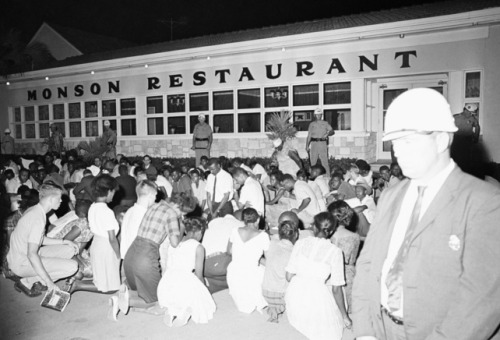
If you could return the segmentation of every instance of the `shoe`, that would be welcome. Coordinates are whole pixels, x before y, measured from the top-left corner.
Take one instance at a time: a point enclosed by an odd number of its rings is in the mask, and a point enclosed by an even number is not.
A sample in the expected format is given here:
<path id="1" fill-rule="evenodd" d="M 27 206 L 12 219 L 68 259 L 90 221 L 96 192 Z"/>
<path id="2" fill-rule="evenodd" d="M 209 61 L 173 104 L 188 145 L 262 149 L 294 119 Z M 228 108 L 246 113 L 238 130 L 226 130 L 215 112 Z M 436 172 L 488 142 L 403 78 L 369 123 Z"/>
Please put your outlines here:
<path id="1" fill-rule="evenodd" d="M 40 291 L 36 291 L 33 287 L 30 289 L 29 289 L 20 281 L 19 281 L 14 284 L 14 286 L 15 290 L 19 292 L 23 292 L 26 296 L 31 297 L 36 297 L 41 295 L 42 294 Z"/>
<path id="2" fill-rule="evenodd" d="M 118 299 L 116 296 L 112 296 L 109 300 L 109 305 L 110 307 L 108 311 L 108 316 L 107 314 L 108 319 L 113 321 L 117 321 L 117 317 L 119 310 L 118 303 Z"/>
<path id="3" fill-rule="evenodd" d="M 181 327 L 187 324 L 187 323 L 191 317 L 190 313 L 188 311 L 184 311 L 181 315 L 176 316 L 173 320 L 172 325 L 172 327 Z"/>
<path id="4" fill-rule="evenodd" d="M 47 291 L 48 287 L 44 285 L 40 282 L 35 282 L 33 285 L 32 289 L 33 289 L 39 292 L 43 292 Z"/>
<path id="5" fill-rule="evenodd" d="M 120 287 L 118 294 L 118 302 L 119 310 L 126 315 L 128 313 L 129 307 L 129 297 L 130 299 L 128 287 L 124 284 L 123 283 Z"/>

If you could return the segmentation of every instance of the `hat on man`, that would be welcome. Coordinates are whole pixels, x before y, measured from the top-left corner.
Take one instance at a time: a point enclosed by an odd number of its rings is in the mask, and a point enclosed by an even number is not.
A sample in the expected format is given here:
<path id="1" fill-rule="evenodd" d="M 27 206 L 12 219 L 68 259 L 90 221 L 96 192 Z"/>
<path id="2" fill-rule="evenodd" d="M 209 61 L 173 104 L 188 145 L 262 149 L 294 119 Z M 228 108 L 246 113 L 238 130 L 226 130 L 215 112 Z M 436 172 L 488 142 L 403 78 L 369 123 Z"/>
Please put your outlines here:
<path id="1" fill-rule="evenodd" d="M 318 108 L 315 109 L 314 114 L 317 115 L 323 115 L 323 110 L 320 110 L 322 109 L 318 107 Z"/>
<path id="2" fill-rule="evenodd" d="M 5 134 L 10 134 L 11 132 L 12 131 L 8 128 L 7 127 L 4 131 Z"/>
<path id="3" fill-rule="evenodd" d="M 398 96 L 389 106 L 385 119 L 385 132 L 382 141 L 388 141 L 393 140 L 419 132 L 432 132 L 436 131 L 443 132 L 455 132 L 458 130 L 455 125 L 453 116 L 451 112 L 450 107 L 445 97 L 435 90 L 427 88 L 416 88 L 407 91 Z"/>
<path id="4" fill-rule="evenodd" d="M 109 120 L 105 120 L 104 122 L 104 126 L 108 126 L 109 128 L 110 124 L 110 121 Z"/>
<path id="5" fill-rule="evenodd" d="M 202 118 L 205 119 L 206 118 L 204 114 L 200 114 L 199 113 L 198 118 Z"/>
<path id="6" fill-rule="evenodd" d="M 362 187 L 366 189 L 366 193 L 367 195 L 371 195 L 372 193 L 372 189 L 370 185 L 368 183 L 364 178 L 358 178 L 355 183 L 354 186 L 355 187 Z"/>
<path id="7" fill-rule="evenodd" d="M 465 105 L 465 109 L 470 112 L 474 112 L 478 109 L 478 105 L 473 103 L 470 103 Z"/>
<path id="8" fill-rule="evenodd" d="M 280 146 L 282 144 L 282 140 L 280 138 L 276 138 L 278 139 L 273 140 L 273 144 L 275 148 Z"/>

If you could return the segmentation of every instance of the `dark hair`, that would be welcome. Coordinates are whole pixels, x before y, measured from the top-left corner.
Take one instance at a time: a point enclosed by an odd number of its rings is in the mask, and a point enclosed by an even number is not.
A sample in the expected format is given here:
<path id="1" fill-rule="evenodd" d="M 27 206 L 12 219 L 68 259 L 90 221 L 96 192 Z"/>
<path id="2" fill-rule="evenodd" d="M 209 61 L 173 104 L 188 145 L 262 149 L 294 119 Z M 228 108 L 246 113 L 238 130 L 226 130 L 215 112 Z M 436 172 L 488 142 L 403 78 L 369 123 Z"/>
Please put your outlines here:
<path id="1" fill-rule="evenodd" d="M 183 211 L 186 212 L 192 212 L 196 207 L 197 203 L 197 199 L 194 197 L 190 196 L 183 192 L 181 193 L 174 193 L 170 199 L 170 202 L 177 204 L 182 207 Z"/>
<path id="2" fill-rule="evenodd" d="M 309 174 L 306 170 L 302 169 L 301 169 L 299 170 L 298 170 L 296 174 L 297 178 L 300 177 L 305 177 L 306 179 L 309 178 Z"/>
<path id="3" fill-rule="evenodd" d="M 344 177 L 343 178 L 343 174 L 336 172 L 334 172 L 331 176 L 331 177 L 330 182 L 331 180 L 331 179 L 336 178 L 340 179 L 342 181 Z"/>
<path id="4" fill-rule="evenodd" d="M 381 172 L 385 170 L 388 171 L 390 170 L 388 166 L 384 165 L 379 168 L 379 172 Z"/>
<path id="5" fill-rule="evenodd" d="M 194 232 L 201 231 L 203 234 L 206 229 L 206 221 L 204 218 L 198 217 L 189 217 L 191 218 L 186 218 L 184 221 L 184 225 L 186 233 L 196 233 Z"/>
<path id="6" fill-rule="evenodd" d="M 360 159 L 357 159 L 355 163 L 357 167 L 361 170 L 368 171 L 372 170 L 371 169 L 370 165 L 364 160 Z"/>
<path id="7" fill-rule="evenodd" d="M 279 224 L 278 230 L 279 238 L 288 240 L 294 244 L 296 240 L 298 235 L 298 226 L 290 221 L 284 221 Z"/>
<path id="8" fill-rule="evenodd" d="M 119 164 L 118 171 L 121 176 L 122 172 L 123 174 L 127 174 L 128 172 L 128 166 L 124 164 L 121 164 L 120 166 Z"/>
<path id="9" fill-rule="evenodd" d="M 209 158 L 206 156 L 204 155 L 200 157 L 200 161 L 203 160 L 207 160 L 208 162 Z"/>
<path id="10" fill-rule="evenodd" d="M 86 169 L 83 171 L 83 175 L 93 174 L 92 173 L 92 171 L 88 169 Z"/>
<path id="11" fill-rule="evenodd" d="M 248 175 L 247 171 L 242 168 L 238 167 L 237 167 L 233 169 L 232 174 L 235 177 L 237 177 L 241 175 L 245 175 L 248 176 Z"/>
<path id="12" fill-rule="evenodd" d="M 59 169 L 56 165 L 52 164 L 50 164 L 45 167 L 47 173 L 50 174 L 55 173 L 59 173 Z"/>
<path id="13" fill-rule="evenodd" d="M 254 208 L 245 208 L 242 212 L 242 218 L 245 224 L 249 223 L 253 223 L 257 222 L 259 218 L 259 214 L 257 212 Z"/>
<path id="14" fill-rule="evenodd" d="M 177 167 L 173 169 L 171 173 L 178 172 L 176 173 L 182 174 L 182 170 L 178 167 Z"/>
<path id="15" fill-rule="evenodd" d="M 396 162 L 392 162 L 394 163 L 391 163 L 390 167 L 391 171 L 395 166 L 399 166 L 400 165 Z"/>
<path id="16" fill-rule="evenodd" d="M 201 172 L 199 169 L 195 168 L 196 169 L 191 169 L 188 173 L 191 177 L 193 174 L 197 174 L 198 176 L 202 176 L 201 175 L 200 171 Z"/>
<path id="17" fill-rule="evenodd" d="M 19 175 L 22 173 L 20 172 L 24 172 L 28 173 L 29 176 L 30 172 L 29 170 L 25 168 L 21 168 L 19 171 Z"/>
<path id="18" fill-rule="evenodd" d="M 281 182 L 283 175 L 283 173 L 279 170 L 276 169 L 276 170 L 271 171 L 269 175 L 269 177 L 273 176 L 276 177 L 277 181 L 280 182 Z"/>
<path id="19" fill-rule="evenodd" d="M 5 177 L 6 176 L 10 175 L 15 176 L 15 175 L 13 170 L 9 168 L 10 169 L 6 169 L 4 173 Z"/>
<path id="20" fill-rule="evenodd" d="M 18 186 L 20 187 L 18 188 L 16 193 L 19 195 L 21 195 L 25 192 L 30 190 L 30 188 L 26 185 L 20 185 L 22 186 Z"/>
<path id="21" fill-rule="evenodd" d="M 23 211 L 39 203 L 39 194 L 37 190 L 33 189 L 28 189 L 21 194 L 21 200 L 19 203 L 19 209 Z"/>
<path id="22" fill-rule="evenodd" d="M 355 226 L 353 222 L 354 215 L 355 213 L 353 209 L 343 200 L 339 200 L 331 203 L 328 207 L 328 211 L 337 218 L 338 222 L 342 225 L 347 229 L 355 233 Z"/>
<path id="23" fill-rule="evenodd" d="M 108 195 L 109 191 L 113 190 L 117 190 L 119 187 L 118 183 L 115 178 L 107 174 L 101 174 L 93 179 L 91 186 L 92 187 L 92 191 L 95 197 L 104 197 Z"/>
<path id="24" fill-rule="evenodd" d="M 152 158 L 148 155 L 147 154 L 143 156 L 143 161 L 145 158 L 149 158 L 150 161 L 152 161 Z"/>
<path id="25" fill-rule="evenodd" d="M 326 170 L 323 165 L 319 164 L 317 164 L 311 167 L 311 171 L 312 173 L 313 169 L 318 169 L 320 171 L 321 175 L 325 174 L 326 172 Z"/>
<path id="26" fill-rule="evenodd" d="M 284 181 L 291 180 L 293 181 L 294 179 L 292 175 L 288 174 L 283 174 L 282 178 L 281 179 L 282 183 Z"/>
<path id="27" fill-rule="evenodd" d="M 215 165 L 221 166 L 219 165 L 221 165 L 221 161 L 217 158 L 210 158 L 209 163 L 208 161 L 208 166 Z"/>
<path id="28" fill-rule="evenodd" d="M 76 201 L 75 208 L 75 212 L 78 217 L 83 218 L 83 217 L 87 218 L 89 209 L 92 203 L 90 200 L 80 199 Z"/>
<path id="29" fill-rule="evenodd" d="M 314 217 L 314 224 L 317 230 L 316 237 L 330 238 L 336 230 L 338 226 L 338 222 L 337 218 L 332 215 L 331 213 L 327 212 L 321 212 Z"/>
<path id="30" fill-rule="evenodd" d="M 235 158 L 233 158 L 232 163 L 244 164 L 243 163 L 243 162 L 241 158 L 237 157 Z"/>

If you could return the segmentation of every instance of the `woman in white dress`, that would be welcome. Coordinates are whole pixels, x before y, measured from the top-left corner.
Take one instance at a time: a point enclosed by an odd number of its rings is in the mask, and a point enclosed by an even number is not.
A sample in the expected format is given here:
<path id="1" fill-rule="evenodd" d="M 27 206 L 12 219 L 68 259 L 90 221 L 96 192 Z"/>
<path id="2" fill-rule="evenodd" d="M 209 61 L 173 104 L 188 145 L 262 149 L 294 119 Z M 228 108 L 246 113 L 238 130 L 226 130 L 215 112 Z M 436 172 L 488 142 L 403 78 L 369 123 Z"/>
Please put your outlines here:
<path id="1" fill-rule="evenodd" d="M 205 256 L 205 249 L 200 243 L 206 227 L 206 222 L 200 218 L 189 218 L 184 220 L 186 235 L 176 248 L 170 247 L 169 258 L 167 268 L 162 278 L 159 283 L 157 292 L 159 305 L 168 309 L 165 315 L 165 323 L 169 326 L 182 326 L 186 324 L 190 318 L 196 323 L 206 323 L 212 318 L 216 309 L 216 305 L 205 284 L 203 272 Z"/>
<path id="2" fill-rule="evenodd" d="M 342 251 L 329 240 L 337 227 L 337 221 L 330 213 L 324 212 L 315 216 L 314 229 L 315 237 L 309 237 L 296 242 L 286 272 L 287 279 L 290 283 L 285 295 L 287 314 L 290 324 L 310 339 L 317 340 L 341 340 L 344 326 L 350 328 L 352 323 L 346 311 L 342 287 L 345 283 L 344 274 L 344 264 Z"/>
<path id="3" fill-rule="evenodd" d="M 67 281 L 68 286 L 67 289 L 70 293 L 77 291 L 86 291 L 106 293 L 117 291 L 120 287 L 121 282 L 120 273 L 120 252 L 117 237 L 119 230 L 119 225 L 114 213 L 107 204 L 111 202 L 115 193 L 119 186 L 117 180 L 106 173 L 95 178 L 92 183 L 92 189 L 96 200 L 90 207 L 88 214 L 88 220 L 90 229 L 94 236 L 90 249 L 90 258 L 93 275 L 93 283 L 89 281 L 75 281 L 74 278 Z M 111 306 L 114 302 L 110 301 Z"/>
<path id="4" fill-rule="evenodd" d="M 264 273 L 264 267 L 260 266 L 260 261 L 263 256 L 264 252 L 268 250 L 270 242 L 268 234 L 259 230 L 259 216 L 255 209 L 251 208 L 245 208 L 242 213 L 243 219 L 245 223 L 245 227 L 234 229 L 229 240 L 227 252 L 232 255 L 232 260 L 227 269 L 227 281 L 230 295 L 232 296 L 238 310 L 244 313 L 251 313 L 256 309 L 260 312 L 268 305 L 262 294 L 262 285 Z"/>

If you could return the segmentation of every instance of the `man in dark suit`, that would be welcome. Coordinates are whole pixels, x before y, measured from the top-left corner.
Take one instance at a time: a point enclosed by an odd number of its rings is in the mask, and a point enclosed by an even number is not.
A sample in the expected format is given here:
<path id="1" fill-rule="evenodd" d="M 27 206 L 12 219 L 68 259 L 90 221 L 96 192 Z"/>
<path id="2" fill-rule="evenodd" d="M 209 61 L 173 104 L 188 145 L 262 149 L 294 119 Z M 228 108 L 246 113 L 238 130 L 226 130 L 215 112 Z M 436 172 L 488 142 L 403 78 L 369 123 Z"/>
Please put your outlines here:
<path id="1" fill-rule="evenodd" d="M 450 158 L 450 148 L 456 128 L 448 103 L 442 95 L 432 89 L 412 89 L 397 97 L 388 109 L 385 123 L 386 129 L 383 140 L 392 141 L 396 157 L 407 179 L 384 191 L 380 199 L 377 213 L 358 261 L 353 290 L 353 317 L 354 333 L 357 339 L 440 339 L 459 340 L 500 339 L 498 331 L 500 323 L 500 267 L 497 262 L 500 257 L 500 191 L 489 184 L 464 173 Z"/>

